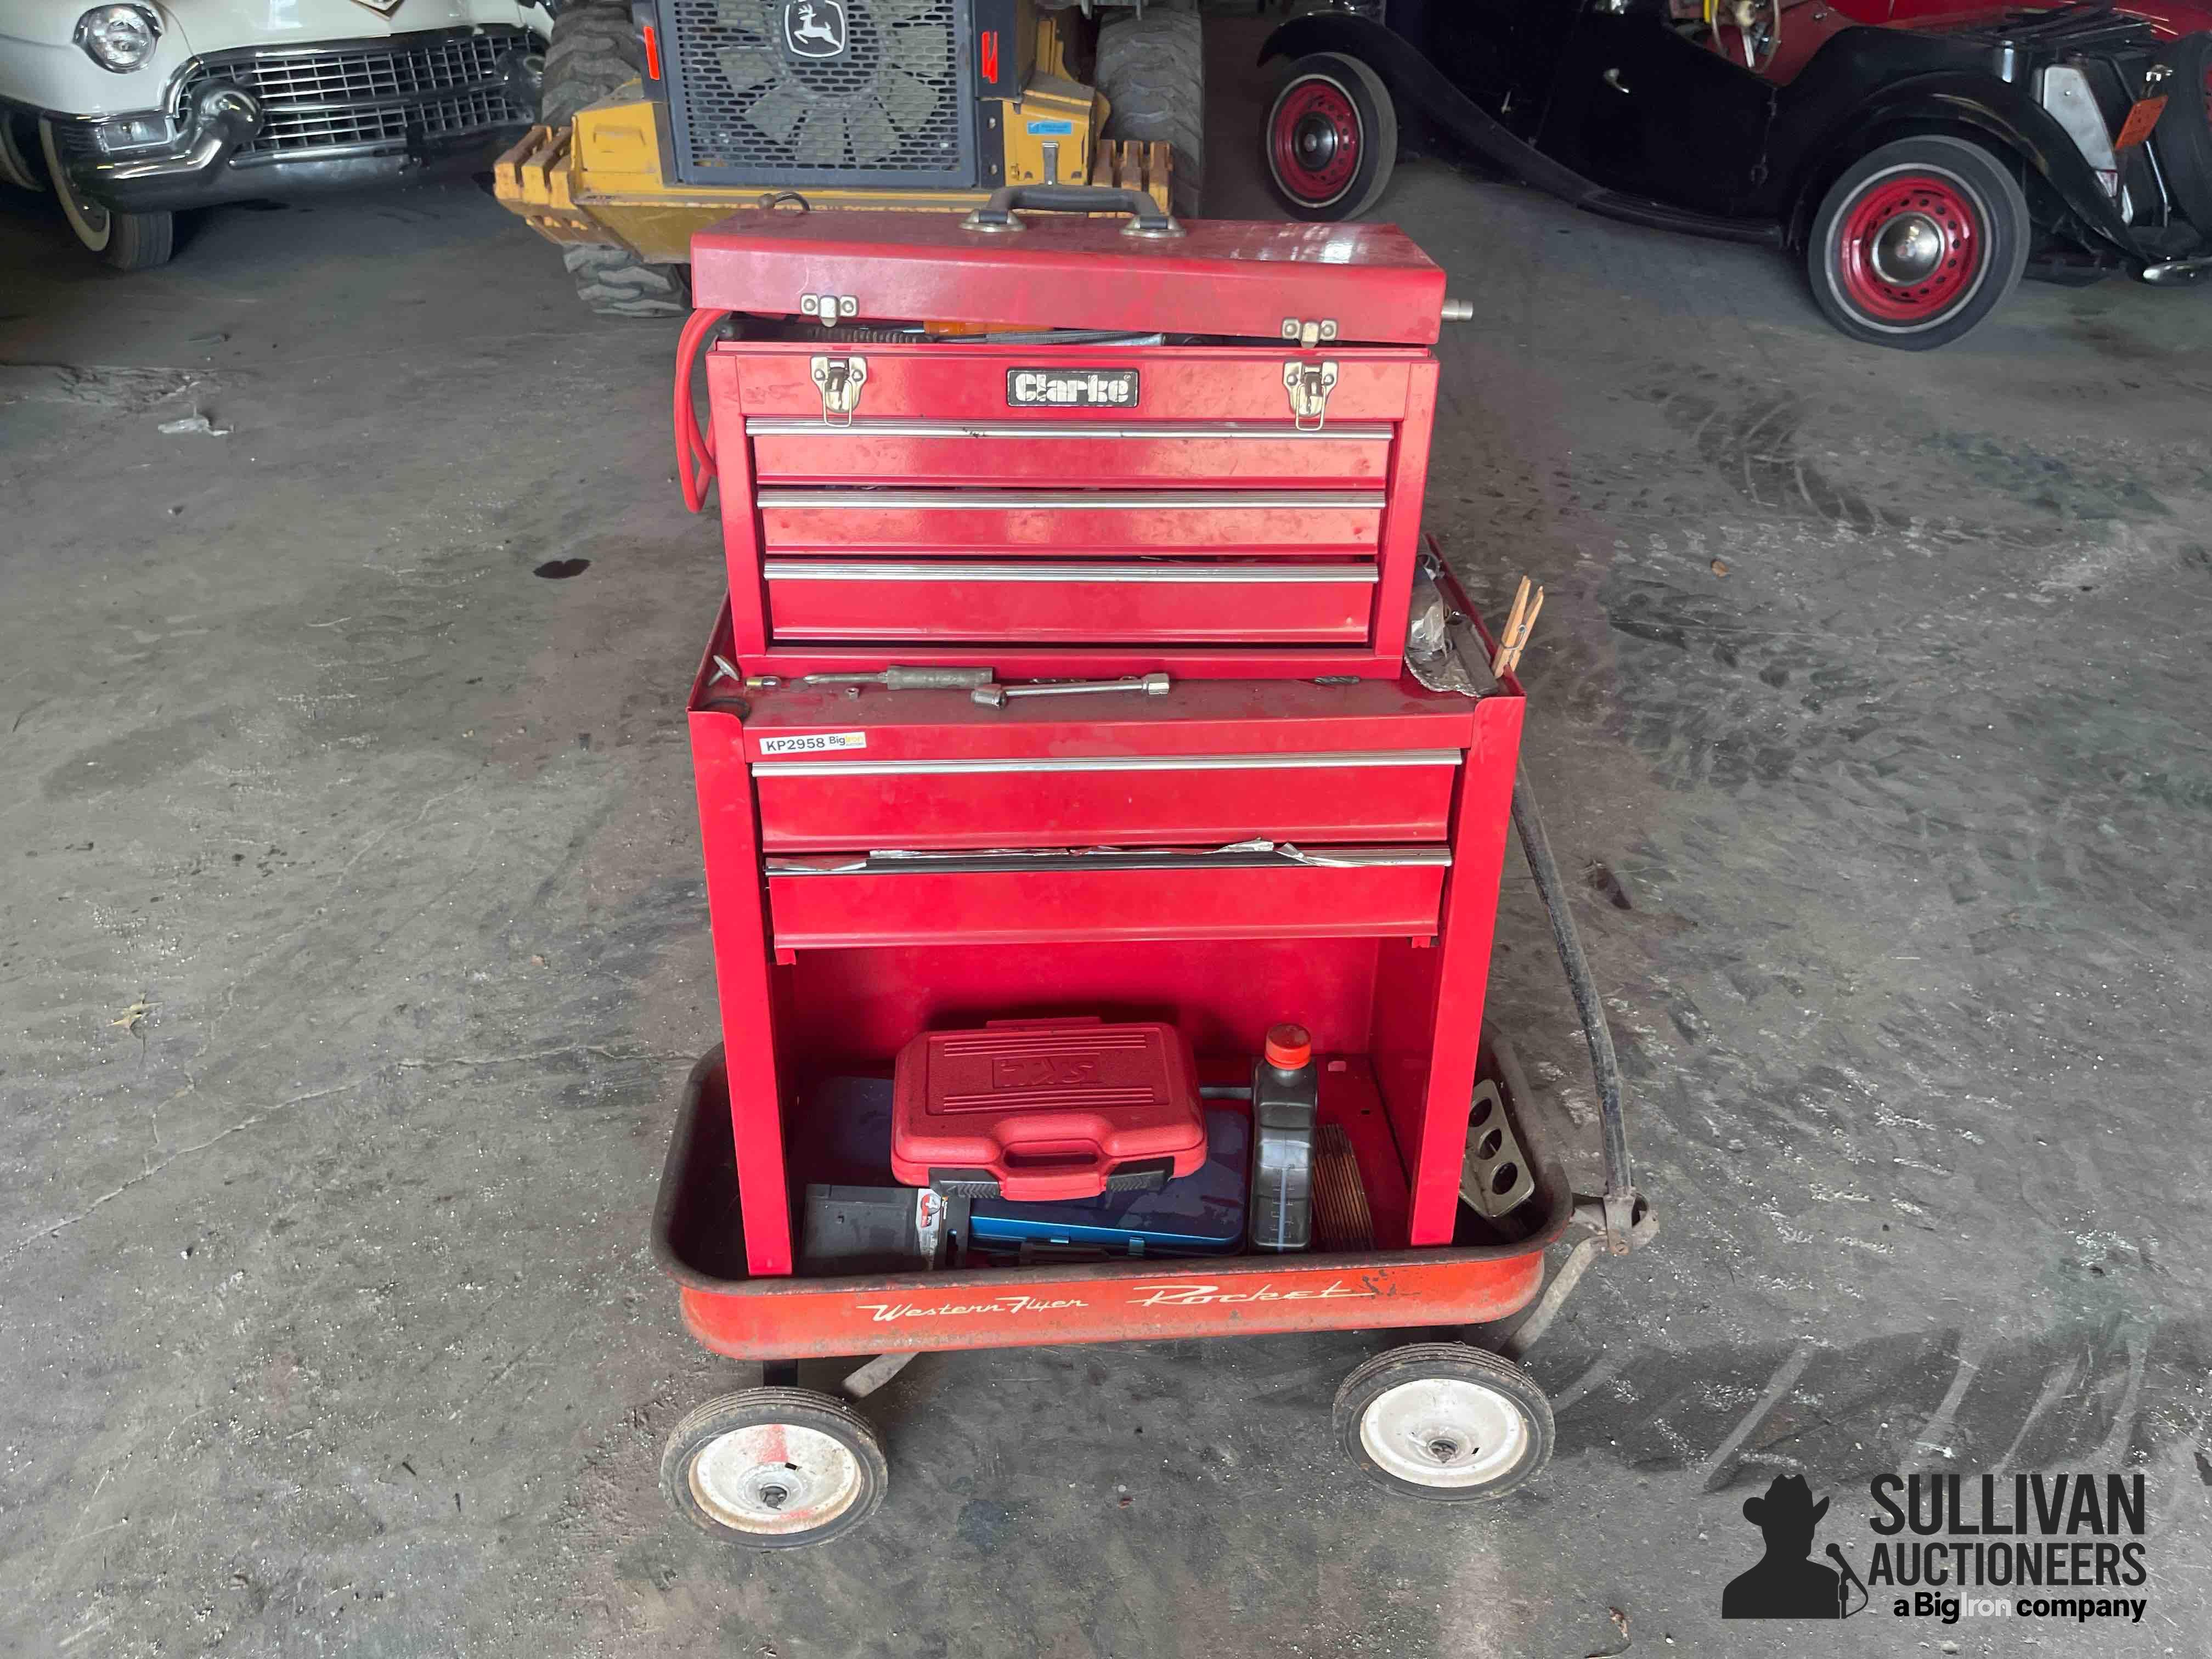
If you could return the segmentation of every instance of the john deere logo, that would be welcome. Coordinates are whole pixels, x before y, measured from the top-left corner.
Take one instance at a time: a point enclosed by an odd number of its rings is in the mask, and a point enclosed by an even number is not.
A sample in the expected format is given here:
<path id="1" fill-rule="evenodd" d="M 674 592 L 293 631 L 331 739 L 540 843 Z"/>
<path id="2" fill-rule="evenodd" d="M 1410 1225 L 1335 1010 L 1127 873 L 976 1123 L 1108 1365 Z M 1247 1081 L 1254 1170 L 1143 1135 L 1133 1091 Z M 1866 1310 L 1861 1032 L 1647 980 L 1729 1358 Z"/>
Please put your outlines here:
<path id="1" fill-rule="evenodd" d="M 847 49 L 848 36 L 847 15 L 842 0 L 789 0 L 784 9 L 784 28 L 787 47 L 795 56 L 812 59 L 828 59 L 842 56 Z"/>

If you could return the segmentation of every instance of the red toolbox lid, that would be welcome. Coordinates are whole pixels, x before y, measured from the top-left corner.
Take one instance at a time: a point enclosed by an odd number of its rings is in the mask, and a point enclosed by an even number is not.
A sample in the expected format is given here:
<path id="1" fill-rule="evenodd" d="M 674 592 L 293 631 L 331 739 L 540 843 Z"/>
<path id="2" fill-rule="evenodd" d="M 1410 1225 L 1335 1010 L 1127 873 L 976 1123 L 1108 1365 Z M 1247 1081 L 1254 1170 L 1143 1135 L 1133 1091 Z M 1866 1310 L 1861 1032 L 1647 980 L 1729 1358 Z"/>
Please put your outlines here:
<path id="1" fill-rule="evenodd" d="M 1320 325 L 1320 340 L 1431 344 L 1438 337 L 1445 274 L 1396 226 L 1203 220 L 1182 221 L 1185 234 L 1169 240 L 1129 236 L 1127 219 L 1019 210 L 1020 230 L 994 234 L 967 229 L 957 211 L 747 210 L 696 233 L 692 241 L 694 303 L 702 307 L 797 317 L 824 295 L 854 301 L 851 319 L 995 324 L 1025 329 L 1074 328 L 1281 339 L 1310 323 Z"/>
<path id="2" fill-rule="evenodd" d="M 982 1030 L 925 1033 L 902 1049 L 896 1061 L 891 1134 L 893 1174 L 904 1183 L 1022 1201 L 1080 1199 L 1114 1190 L 1154 1187 L 1196 1170 L 1204 1162 L 1206 1142 L 1194 1060 L 1182 1033 L 1166 1023 L 1105 1024 L 1093 1018 L 994 1022 Z"/>

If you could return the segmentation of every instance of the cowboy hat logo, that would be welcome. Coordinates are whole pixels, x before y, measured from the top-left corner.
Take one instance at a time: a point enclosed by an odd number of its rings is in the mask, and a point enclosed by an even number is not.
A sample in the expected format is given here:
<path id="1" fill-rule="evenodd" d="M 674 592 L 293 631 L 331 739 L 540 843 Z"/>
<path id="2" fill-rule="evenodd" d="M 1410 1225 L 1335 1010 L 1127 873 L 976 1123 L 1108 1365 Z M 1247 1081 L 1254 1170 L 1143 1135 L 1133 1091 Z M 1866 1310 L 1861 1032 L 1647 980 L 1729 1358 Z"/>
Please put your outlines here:
<path id="1" fill-rule="evenodd" d="M 1723 1619 L 1839 1619 L 1860 1609 L 1845 1606 L 1846 1585 L 1859 1585 L 1862 1598 L 1867 1594 L 1838 1547 L 1831 1544 L 1826 1553 L 1837 1563 L 1833 1569 L 1809 1559 L 1816 1530 L 1832 1500 L 1824 1497 L 1816 1504 L 1803 1477 L 1793 1474 L 1775 1478 L 1765 1495 L 1745 1499 L 1742 1513 L 1762 1534 L 1766 1549 L 1759 1562 L 1729 1583 L 1723 1595 Z"/>

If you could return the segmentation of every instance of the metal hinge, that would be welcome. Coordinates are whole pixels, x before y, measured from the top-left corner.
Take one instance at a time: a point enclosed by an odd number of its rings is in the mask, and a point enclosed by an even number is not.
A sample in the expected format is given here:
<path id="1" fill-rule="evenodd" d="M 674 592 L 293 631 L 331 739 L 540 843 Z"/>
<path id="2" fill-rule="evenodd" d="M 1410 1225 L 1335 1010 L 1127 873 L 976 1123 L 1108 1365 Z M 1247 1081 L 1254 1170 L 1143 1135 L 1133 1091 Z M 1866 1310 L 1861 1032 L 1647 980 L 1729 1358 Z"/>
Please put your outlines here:
<path id="1" fill-rule="evenodd" d="M 1325 422 L 1326 404 L 1339 378 L 1338 364 L 1331 359 L 1316 362 L 1288 362 L 1283 366 L 1283 379 L 1297 430 L 1320 430 Z"/>
<path id="2" fill-rule="evenodd" d="M 835 326 L 841 319 L 850 319 L 857 314 L 857 301 L 854 295 L 802 295 L 799 308 L 802 314 L 817 318 L 825 326 Z"/>
<path id="3" fill-rule="evenodd" d="M 1334 340 L 1338 336 L 1339 325 L 1336 320 L 1328 319 L 1309 321 L 1286 317 L 1282 322 L 1281 331 L 1284 339 L 1294 341 L 1304 347 L 1311 348 L 1322 342 Z"/>
<path id="4" fill-rule="evenodd" d="M 811 377 L 821 392 L 823 422 L 830 425 L 849 425 L 868 374 L 865 358 L 817 356 L 810 358 Z"/>

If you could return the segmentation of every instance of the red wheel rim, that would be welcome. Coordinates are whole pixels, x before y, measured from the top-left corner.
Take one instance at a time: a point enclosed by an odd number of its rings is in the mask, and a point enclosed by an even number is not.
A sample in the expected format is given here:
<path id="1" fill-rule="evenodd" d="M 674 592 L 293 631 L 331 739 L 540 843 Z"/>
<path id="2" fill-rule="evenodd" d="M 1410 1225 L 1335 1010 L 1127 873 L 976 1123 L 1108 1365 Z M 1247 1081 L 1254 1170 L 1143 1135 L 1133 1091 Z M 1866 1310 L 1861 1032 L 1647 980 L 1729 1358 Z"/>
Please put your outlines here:
<path id="1" fill-rule="evenodd" d="M 1285 191 L 1304 205 L 1322 206 L 1340 198 L 1350 187 L 1360 165 L 1362 138 L 1358 114 L 1346 91 L 1333 81 L 1316 76 L 1293 82 L 1278 99 L 1269 130 L 1270 155 L 1275 176 Z"/>
<path id="2" fill-rule="evenodd" d="M 1922 325 L 1940 317 L 1966 300 L 1978 287 L 1987 253 L 1981 209 L 1958 180 L 1943 174 L 1908 170 L 1883 175 L 1866 184 L 1841 218 L 1833 257 L 1843 295 L 1852 307 L 1878 322 Z"/>

